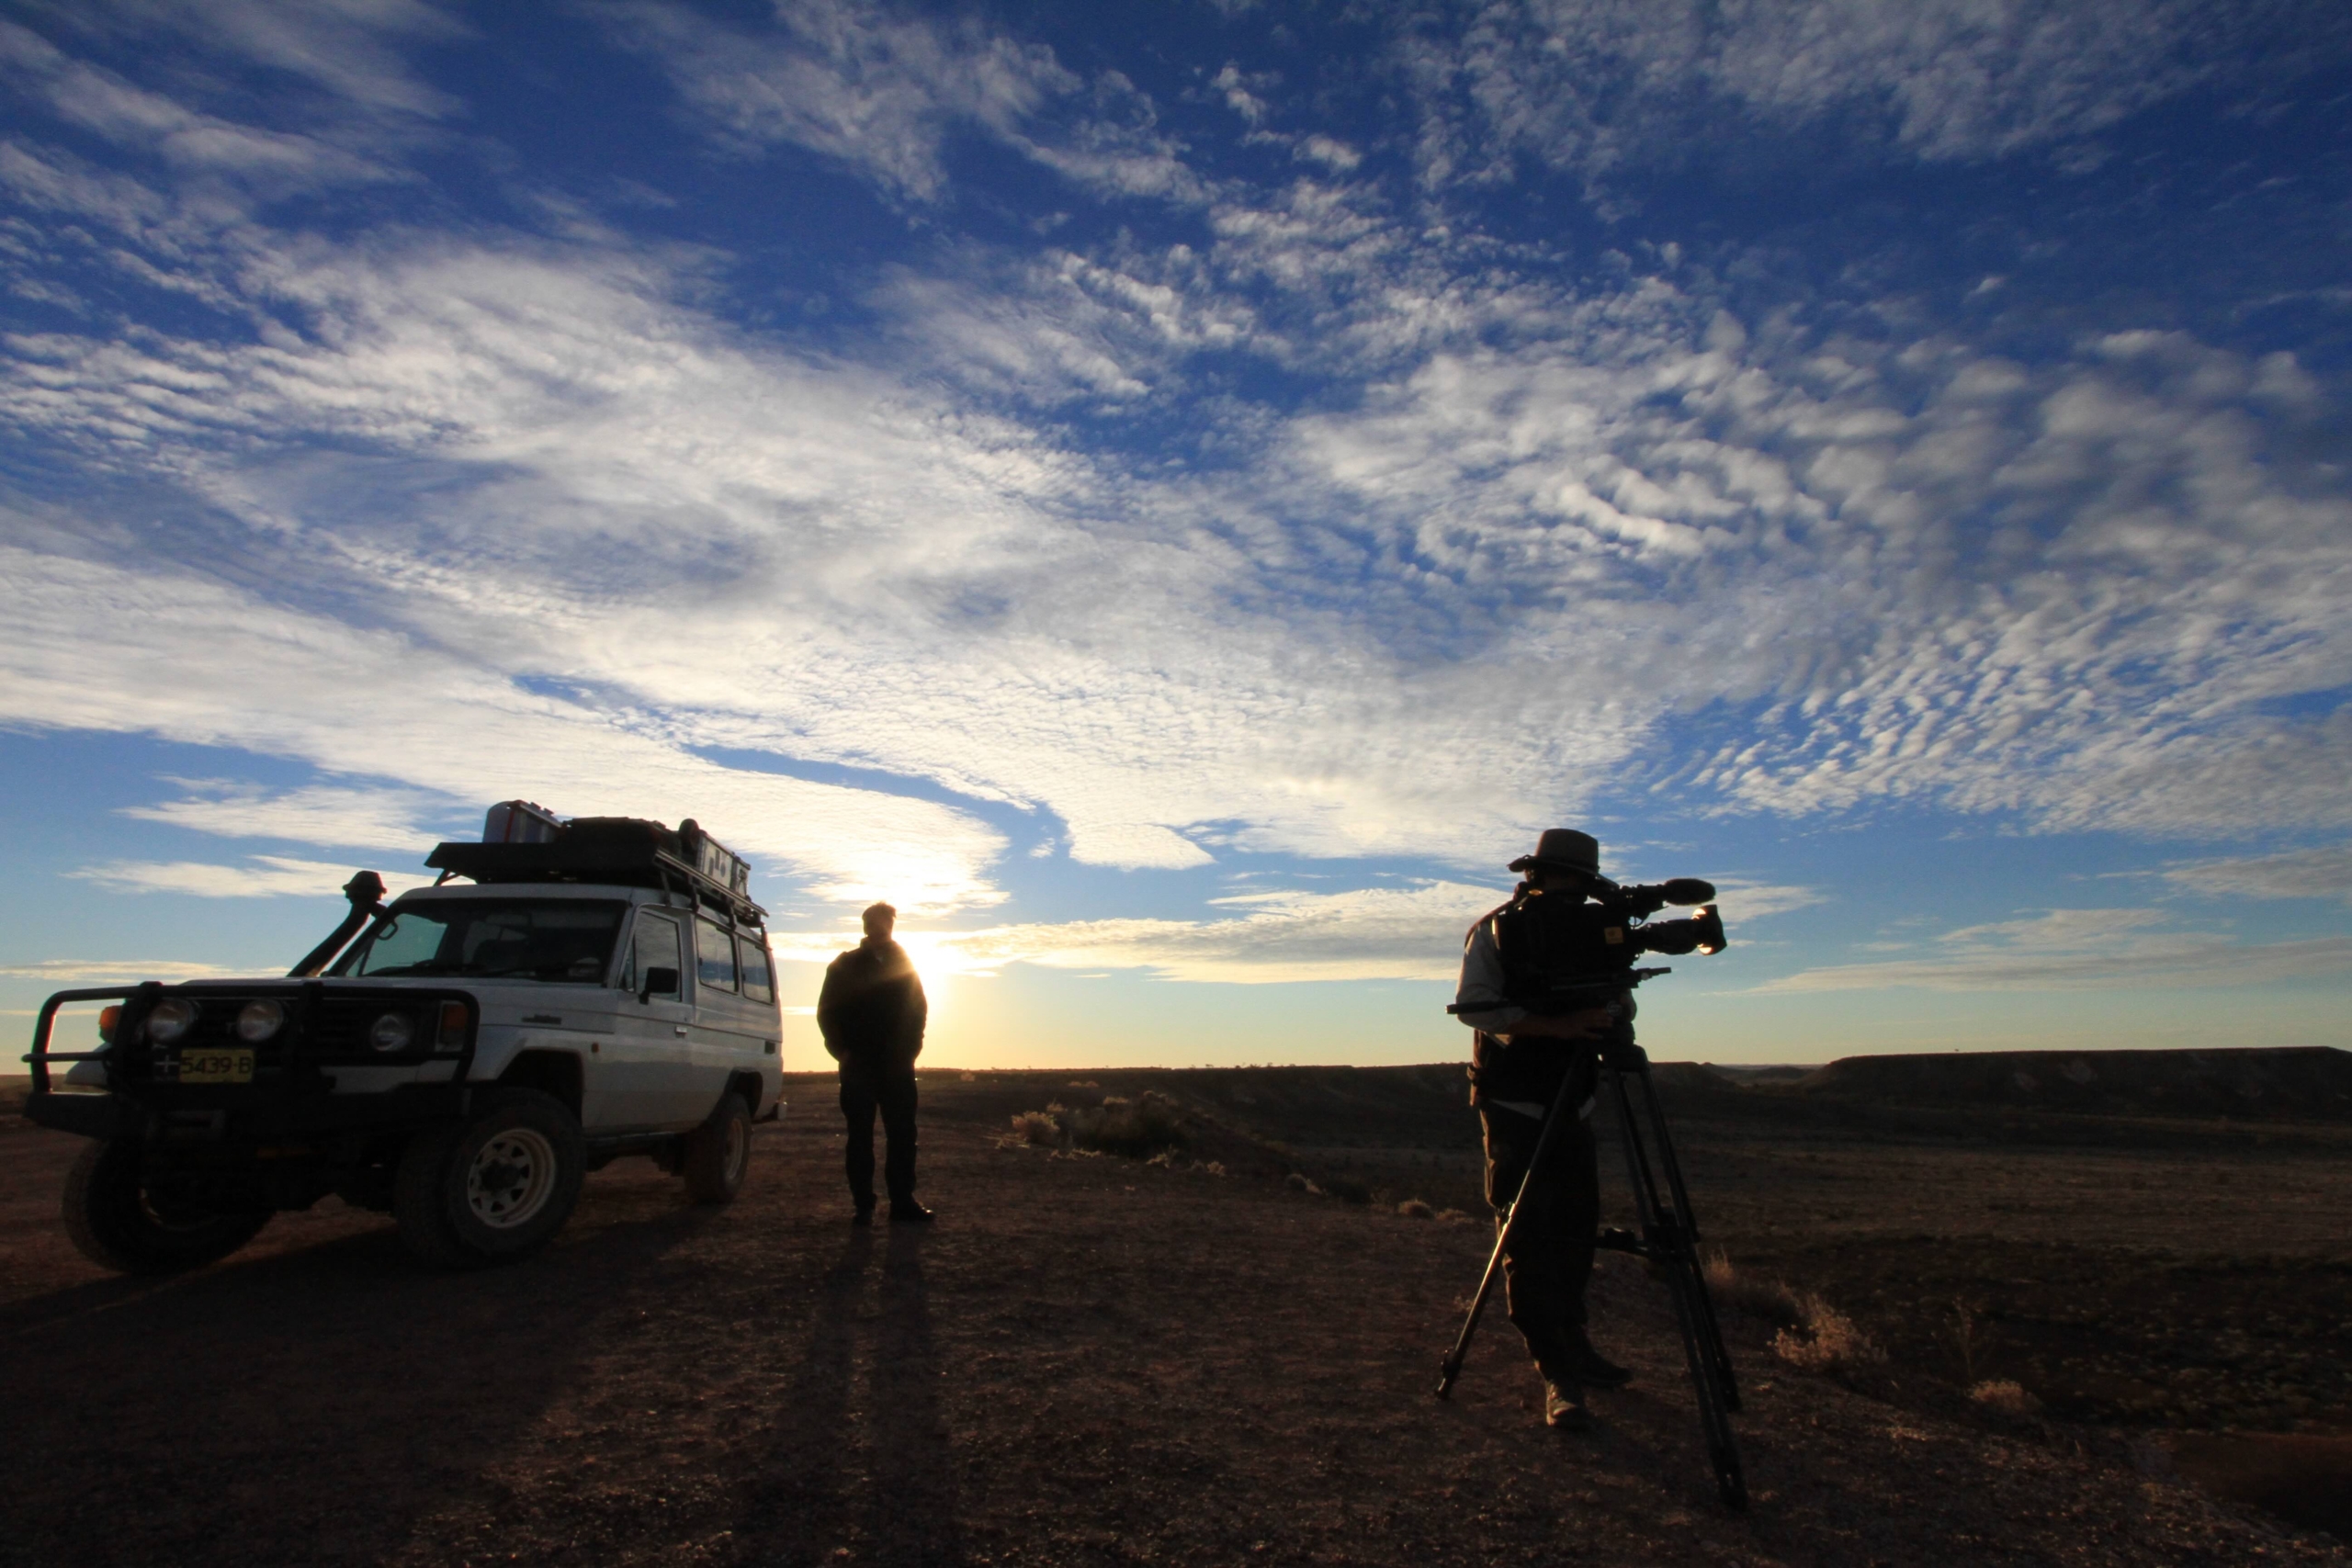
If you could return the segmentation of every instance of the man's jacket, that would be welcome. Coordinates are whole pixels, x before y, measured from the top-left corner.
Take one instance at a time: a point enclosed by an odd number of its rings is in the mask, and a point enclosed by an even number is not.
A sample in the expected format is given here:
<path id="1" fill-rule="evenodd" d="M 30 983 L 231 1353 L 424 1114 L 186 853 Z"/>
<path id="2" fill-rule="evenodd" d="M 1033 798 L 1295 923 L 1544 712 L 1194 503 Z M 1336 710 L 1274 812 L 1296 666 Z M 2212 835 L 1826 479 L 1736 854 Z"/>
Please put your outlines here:
<path id="1" fill-rule="evenodd" d="M 1456 1014 L 1476 1029 L 1470 1076 L 1476 1098 L 1520 1104 L 1547 1105 L 1574 1076 L 1574 1096 L 1580 1100 L 1590 1093 L 1595 1049 L 1618 1041 L 1631 1042 L 1632 995 L 1615 986 L 1566 990 L 1550 998 L 1552 982 L 1563 976 L 1581 977 L 1623 966 L 1615 954 L 1625 952 L 1622 918 L 1576 894 L 1532 892 L 1523 886 L 1512 900 L 1482 917 L 1466 934 Z M 1553 1012 L 1615 1003 L 1621 1021 L 1603 1041 L 1580 1042 L 1532 1036 L 1507 1045 L 1511 1025 L 1532 1011 Z"/>
<path id="2" fill-rule="evenodd" d="M 837 956 L 829 965 L 817 1010 L 818 1023 L 829 1054 L 846 1067 L 870 1072 L 910 1071 L 921 1052 L 927 1018 L 927 1002 L 920 979 L 905 952 L 896 942 L 867 942 Z"/>

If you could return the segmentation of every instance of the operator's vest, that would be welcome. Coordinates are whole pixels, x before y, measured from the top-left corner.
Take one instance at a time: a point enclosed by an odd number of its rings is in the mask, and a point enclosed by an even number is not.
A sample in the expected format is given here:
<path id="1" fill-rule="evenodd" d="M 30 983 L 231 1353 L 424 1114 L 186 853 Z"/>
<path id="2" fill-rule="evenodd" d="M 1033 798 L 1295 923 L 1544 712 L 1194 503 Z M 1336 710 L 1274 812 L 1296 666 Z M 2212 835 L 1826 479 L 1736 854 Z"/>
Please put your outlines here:
<path id="1" fill-rule="evenodd" d="M 1623 984 L 1605 978 L 1629 969 L 1634 953 L 1626 940 L 1623 917 L 1576 895 L 1521 887 L 1512 899 L 1482 919 L 1491 924 L 1505 976 L 1505 994 L 1512 1004 L 1552 1015 L 1614 1002 L 1623 990 Z M 1475 1036 L 1471 1080 L 1479 1098 L 1548 1104 L 1574 1071 L 1589 1085 L 1595 1043 L 1529 1038 L 1513 1047 L 1482 1031 Z"/>

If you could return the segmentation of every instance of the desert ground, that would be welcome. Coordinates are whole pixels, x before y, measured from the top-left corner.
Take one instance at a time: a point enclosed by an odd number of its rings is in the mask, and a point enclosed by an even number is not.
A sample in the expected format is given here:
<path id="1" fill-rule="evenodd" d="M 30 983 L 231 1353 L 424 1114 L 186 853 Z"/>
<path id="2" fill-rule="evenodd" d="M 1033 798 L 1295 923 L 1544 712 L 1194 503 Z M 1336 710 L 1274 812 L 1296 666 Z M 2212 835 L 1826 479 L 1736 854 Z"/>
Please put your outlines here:
<path id="1" fill-rule="evenodd" d="M 2352 1405 L 2352 1125 L 2340 1052 L 2160 1082 L 2078 1081 L 1996 1063 L 1962 1084 L 1660 1071 L 1705 1234 L 1746 1287 L 1788 1285 L 1841 1308 L 1871 1354 L 1805 1370 L 1776 1350 L 1772 1313 L 1726 1311 L 1753 1507 L 1731 1516 L 1714 1499 L 1665 1296 L 1634 1259 L 1605 1256 L 1594 1291 L 1596 1337 L 1639 1373 L 1631 1389 L 1595 1396 L 1598 1429 L 1565 1439 L 1540 1428 L 1536 1382 L 1499 1312 L 1491 1315 L 1452 1402 L 1431 1398 L 1435 1371 L 1492 1237 L 1477 1211 L 1476 1125 L 1457 1067 L 923 1074 L 922 1184 L 936 1226 L 852 1228 L 828 1081 L 796 1075 L 785 1122 L 759 1129 L 751 1181 L 731 1208 L 700 1211 L 644 1160 L 598 1172 L 557 1245 L 521 1267 L 449 1276 L 413 1266 L 384 1217 L 328 1203 L 277 1221 L 234 1259 L 164 1282 L 114 1279 L 72 1252 L 55 1213 L 74 1139 L 0 1119 L 0 1458 L 10 1479 L 0 1563 L 2343 1563 Z M 1176 1105 L 1187 1142 L 1160 1163 L 1047 1146 L 1013 1135 L 1015 1114 L 1152 1092 Z M 2005 1381 L 2021 1398 L 1988 1405 L 1968 1390 Z"/>

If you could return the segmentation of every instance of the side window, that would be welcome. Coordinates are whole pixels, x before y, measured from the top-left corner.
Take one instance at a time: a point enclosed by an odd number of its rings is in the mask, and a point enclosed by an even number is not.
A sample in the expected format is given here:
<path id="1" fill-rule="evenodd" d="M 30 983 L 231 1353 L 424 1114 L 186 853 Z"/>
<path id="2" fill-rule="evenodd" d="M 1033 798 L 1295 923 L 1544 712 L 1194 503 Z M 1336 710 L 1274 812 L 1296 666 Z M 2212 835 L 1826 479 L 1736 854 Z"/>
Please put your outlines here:
<path id="1" fill-rule="evenodd" d="M 645 975 L 653 968 L 667 968 L 675 973 L 683 973 L 681 933 L 677 922 L 666 916 L 640 909 L 631 941 L 628 959 L 622 979 L 623 987 L 633 991 L 642 988 Z M 676 998 L 680 992 L 674 986 L 656 994 Z"/>
<path id="2" fill-rule="evenodd" d="M 774 1000 L 769 954 L 758 941 L 749 936 L 738 938 L 743 995 L 765 1003 Z"/>
<path id="3" fill-rule="evenodd" d="M 698 987 L 731 991 L 738 989 L 733 942 L 726 930 L 713 921 L 697 919 L 696 923 L 696 940 L 698 962 L 697 977 Z"/>

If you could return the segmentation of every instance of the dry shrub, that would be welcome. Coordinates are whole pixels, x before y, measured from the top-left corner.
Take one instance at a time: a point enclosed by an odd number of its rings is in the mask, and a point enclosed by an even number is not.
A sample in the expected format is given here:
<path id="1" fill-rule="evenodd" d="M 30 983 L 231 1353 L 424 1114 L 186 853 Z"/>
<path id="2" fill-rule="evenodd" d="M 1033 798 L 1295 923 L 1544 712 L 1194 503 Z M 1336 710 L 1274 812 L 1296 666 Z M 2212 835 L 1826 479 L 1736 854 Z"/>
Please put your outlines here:
<path id="1" fill-rule="evenodd" d="M 1012 1124 L 1016 1137 L 1030 1144 L 1078 1154 L 1114 1154 L 1142 1159 L 1183 1145 L 1182 1109 L 1170 1098 L 1148 1090 L 1134 1100 L 1116 1096 L 1106 1097 L 1100 1108 L 1069 1107 L 1055 1101 L 1044 1111 L 1024 1111 L 1012 1116 Z"/>
<path id="2" fill-rule="evenodd" d="M 1063 1131 L 1057 1117 L 1064 1109 L 1057 1104 L 1045 1111 L 1035 1111 L 1017 1113 L 1011 1120 L 1016 1140 L 1032 1145 L 1051 1147 L 1059 1145 L 1063 1140 Z"/>
<path id="3" fill-rule="evenodd" d="M 1824 1372 L 1884 1363 L 1887 1355 L 1862 1329 L 1815 1292 L 1794 1294 L 1794 1303 L 1801 1321 L 1794 1326 L 1780 1330 L 1771 1343 L 1776 1354 L 1803 1371 Z"/>
<path id="4" fill-rule="evenodd" d="M 1472 1215 L 1459 1209 L 1448 1208 L 1438 1212 L 1435 1217 L 1438 1223 L 1448 1224 L 1467 1224 L 1476 1223 Z"/>
<path id="5" fill-rule="evenodd" d="M 2041 1412 L 2041 1402 L 2015 1380 L 1994 1380 L 1976 1382 L 1969 1391 L 1969 1399 L 1991 1410 L 2015 1416 L 2029 1416 Z"/>
<path id="6" fill-rule="evenodd" d="M 1433 1220 L 1437 1213 L 1429 1203 L 1418 1197 L 1401 1201 L 1396 1207 L 1396 1213 L 1401 1217 L 1423 1220 Z"/>
<path id="7" fill-rule="evenodd" d="M 1804 1323 L 1804 1314 L 1796 1293 L 1784 1282 L 1738 1269 L 1723 1249 L 1715 1249 L 1704 1259 L 1702 1274 L 1714 1302 L 1772 1324 L 1783 1330 L 1797 1328 Z"/>

